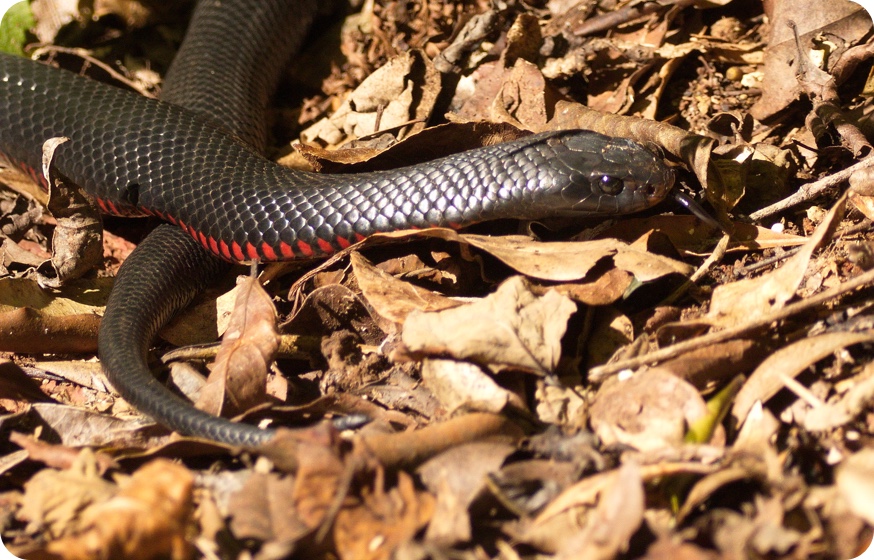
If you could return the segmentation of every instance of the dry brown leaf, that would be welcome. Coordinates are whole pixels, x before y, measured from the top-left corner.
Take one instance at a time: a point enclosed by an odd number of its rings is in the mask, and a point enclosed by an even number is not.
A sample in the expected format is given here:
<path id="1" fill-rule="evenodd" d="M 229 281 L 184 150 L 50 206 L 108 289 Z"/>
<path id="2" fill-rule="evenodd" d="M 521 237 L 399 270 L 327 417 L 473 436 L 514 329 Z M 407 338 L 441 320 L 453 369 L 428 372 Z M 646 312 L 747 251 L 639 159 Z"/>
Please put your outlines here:
<path id="1" fill-rule="evenodd" d="M 117 444 L 126 438 L 129 445 L 135 445 L 142 440 L 138 432 L 145 424 L 141 417 L 135 421 L 90 411 L 81 407 L 49 403 L 34 403 L 31 407 L 31 413 L 37 415 L 40 421 L 49 426 L 60 438 L 62 444 L 70 446 L 99 446 L 113 444 Z"/>
<path id="2" fill-rule="evenodd" d="M 23 435 L 13 431 L 9 437 L 9 441 L 19 446 L 27 452 L 28 458 L 32 461 L 40 462 L 49 467 L 57 469 L 73 469 L 82 464 L 83 460 L 87 460 L 89 469 L 96 466 L 96 472 L 101 475 L 116 465 L 110 456 L 102 452 L 92 452 L 87 448 L 83 449 L 43 442 L 32 437 Z"/>
<path id="3" fill-rule="evenodd" d="M 850 44 L 854 43 L 870 32 L 871 16 L 858 3 L 847 0 L 834 0 L 829 2 L 812 4 L 804 0 L 782 0 L 771 5 L 773 12 L 770 16 L 772 23 L 762 74 L 764 78 L 761 85 L 763 94 L 749 112 L 758 120 L 764 121 L 786 108 L 790 103 L 796 100 L 800 92 L 796 75 L 798 53 L 792 29 L 787 25 L 788 21 L 796 22 L 802 45 L 807 45 L 811 39 L 821 34 L 837 37 Z"/>
<path id="4" fill-rule="evenodd" d="M 234 310 L 210 375 L 197 403 L 198 407 L 215 415 L 235 416 L 265 401 L 267 375 L 279 345 L 279 337 L 276 327 L 276 313 L 270 297 L 263 289 L 257 279 L 247 278 L 241 283 L 243 288 L 238 292 Z"/>
<path id="5" fill-rule="evenodd" d="M 570 281 L 583 279 L 603 258 L 612 257 L 617 267 L 634 275 L 642 282 L 650 281 L 670 273 L 689 274 L 693 267 L 669 258 L 647 252 L 613 239 L 575 242 L 538 242 L 524 236 L 509 236 L 495 237 L 466 234 L 461 237 L 472 245 L 496 257 L 515 270 L 530 277 L 553 281 Z"/>
<path id="6" fill-rule="evenodd" d="M 704 256 L 710 254 L 720 234 L 694 216 L 680 215 L 658 215 L 645 218 L 630 217 L 604 230 L 601 234 L 606 237 L 612 237 L 631 243 L 650 232 L 657 232 L 666 236 L 680 255 L 689 257 Z M 743 252 L 773 248 L 789 248 L 807 243 L 808 238 L 786 233 L 779 233 L 767 228 L 739 222 L 731 222 L 732 236 L 728 252 Z"/>
<path id="7" fill-rule="evenodd" d="M 614 376 L 604 383 L 595 396 L 589 411 L 591 427 L 605 445 L 626 444 L 643 451 L 653 451 L 666 447 L 674 447 L 683 445 L 687 427 L 707 414 L 706 404 L 694 387 L 663 368 L 654 368 L 639 372 L 626 379 Z"/>
<path id="8" fill-rule="evenodd" d="M 78 186 L 74 185 L 56 171 L 52 163 L 57 149 L 63 150 L 67 138 L 53 138 L 45 141 L 43 150 L 43 174 L 47 181 L 49 193 L 48 209 L 57 221 L 52 240 L 52 258 L 37 269 L 37 280 L 41 286 L 55 288 L 62 286 L 71 280 L 80 277 L 94 268 L 102 261 L 103 250 L 102 221 L 98 211 L 90 197 L 85 195 Z"/>
<path id="9" fill-rule="evenodd" d="M 640 468 L 636 463 L 630 462 L 622 465 L 617 469 L 587 477 L 565 490 L 542 511 L 525 530 L 522 539 L 547 552 L 556 553 L 558 558 L 587 558 L 600 559 L 613 558 L 627 547 L 631 535 L 636 531 L 643 519 L 644 501 L 643 485 Z"/>
<path id="10" fill-rule="evenodd" d="M 515 446 L 499 443 L 483 442 L 460 445 L 446 451 L 423 464 L 417 471 L 424 485 L 436 498 L 435 510 L 425 535 L 425 541 L 444 547 L 459 543 L 468 542 L 472 536 L 471 522 L 468 510 L 471 503 L 485 486 L 487 476 L 498 471 L 505 459 L 516 450 Z"/>
<path id="11" fill-rule="evenodd" d="M 580 393 L 574 388 L 554 386 L 544 382 L 538 382 L 536 396 L 536 415 L 544 423 L 567 427 L 569 431 L 588 430 L 588 404 Z"/>
<path id="12" fill-rule="evenodd" d="M 339 512 L 335 523 L 334 542 L 338 556 L 343 560 L 387 560 L 394 557 L 394 553 L 398 547 L 410 541 L 414 536 L 430 519 L 434 510 L 434 497 L 425 492 L 417 491 L 410 475 L 402 471 L 397 475 L 397 487 L 385 490 L 383 484 L 375 484 L 368 490 L 362 492 L 361 503 L 353 507 L 346 507 Z"/>
<path id="13" fill-rule="evenodd" d="M 660 538 L 650 546 L 642 560 L 719 560 L 720 556 L 716 552 L 685 542 L 676 542 L 676 540 L 669 538 Z"/>
<path id="14" fill-rule="evenodd" d="M 830 240 L 844 214 L 846 203 L 846 197 L 842 197 L 829 212 L 805 245 L 779 268 L 756 278 L 745 279 L 716 287 L 713 292 L 708 319 L 718 325 L 728 327 L 746 322 L 770 313 L 781 308 L 794 296 L 802 281 L 814 252 Z"/>
<path id="15" fill-rule="evenodd" d="M 838 491 L 843 497 L 853 513 L 866 520 L 869 525 L 874 525 L 874 449 L 869 447 L 860 450 L 846 458 L 836 471 L 835 480 Z"/>
<path id="16" fill-rule="evenodd" d="M 298 519 L 310 530 L 314 530 L 326 521 L 326 516 L 331 510 L 337 498 L 348 491 L 342 484 L 344 474 L 349 466 L 340 458 L 339 442 L 332 436 L 336 436 L 330 428 L 324 427 L 313 432 L 316 438 L 298 440 L 295 450 L 298 464 L 294 482 L 293 497 L 291 504 L 295 511 Z M 319 436 L 324 436 L 328 432 L 328 438 L 318 439 Z"/>
<path id="17" fill-rule="evenodd" d="M 516 409 L 525 409 L 524 402 L 516 395 L 499 385 L 477 365 L 466 362 L 426 358 L 422 363 L 421 372 L 422 382 L 450 415 L 460 410 L 499 413 L 511 402 Z"/>
<path id="18" fill-rule="evenodd" d="M 293 543 L 312 530 L 298 518 L 292 505 L 294 493 L 295 480 L 293 476 L 254 472 L 246 481 L 241 489 L 231 496 L 228 507 L 230 514 L 230 528 L 237 539 L 254 539 L 265 544 L 278 543 Z"/>
<path id="19" fill-rule="evenodd" d="M 353 252 L 350 256 L 350 262 L 353 268 L 358 285 L 364 297 L 379 315 L 398 324 L 402 324 L 411 311 L 438 311 L 459 306 L 461 302 L 447 298 L 438 294 L 403 281 L 397 279 L 393 276 L 377 268 L 359 253 Z"/>
<path id="20" fill-rule="evenodd" d="M 435 313 L 414 312 L 409 315 L 403 329 L 402 340 L 408 351 L 415 354 L 470 360 L 496 370 L 511 368 L 544 375 L 553 371 L 560 357 L 561 341 L 569 316 L 577 310 L 571 300 L 551 290 L 542 296 L 536 296 L 522 277 L 513 277 L 501 285 L 496 292 L 476 303 Z"/>
<path id="21" fill-rule="evenodd" d="M 301 137 L 307 143 L 319 142 L 331 146 L 336 146 L 349 139 L 362 138 L 383 131 L 391 132 L 393 137 L 401 139 L 422 128 L 432 111 L 440 89 L 440 78 L 429 58 L 419 51 L 415 50 L 400 54 L 372 74 L 352 93 L 344 104 L 328 118 L 302 132 Z"/>
<path id="22" fill-rule="evenodd" d="M 728 451 L 729 458 L 733 460 L 715 472 L 707 474 L 702 478 L 696 481 L 687 494 L 684 502 L 677 515 L 681 521 L 695 511 L 713 495 L 721 489 L 737 481 L 760 478 L 770 478 L 774 475 L 780 476 L 779 458 L 772 439 L 779 428 L 779 422 L 767 411 L 758 406 L 749 423 L 744 425 L 734 446 Z"/>
<path id="23" fill-rule="evenodd" d="M 11 399 L 29 402 L 33 402 L 52 401 L 52 399 L 40 390 L 39 384 L 29 377 L 19 366 L 14 363 L 0 358 L 0 399 Z"/>
<path id="24" fill-rule="evenodd" d="M 31 477 L 24 485 L 24 495 L 18 517 L 29 524 L 26 529 L 29 533 L 41 532 L 50 538 L 57 538 L 71 533 L 80 527 L 80 517 L 85 509 L 95 503 L 102 503 L 116 494 L 116 486 L 106 481 L 100 475 L 101 470 L 93 451 L 86 448 L 80 452 L 72 465 L 66 470 L 43 469 Z"/>
<path id="25" fill-rule="evenodd" d="M 874 220 L 874 171 L 870 168 L 865 168 L 857 171 L 850 176 L 849 181 L 850 188 L 848 191 L 848 197 L 852 205 L 861 212 L 870 220 Z"/>
<path id="26" fill-rule="evenodd" d="M 755 402 L 766 402 L 780 390 L 786 386 L 787 379 L 793 379 L 818 361 L 831 355 L 837 351 L 848 346 L 874 340 L 874 333 L 833 332 L 803 339 L 779 349 L 769 356 L 755 369 L 736 396 L 732 410 L 732 414 L 739 423 L 743 422 Z"/>
<path id="27" fill-rule="evenodd" d="M 83 560 L 97 558 L 124 558 L 128 560 L 148 560 L 159 557 L 181 560 L 190 558 L 193 550 L 186 537 L 192 509 L 194 477 L 185 467 L 165 459 L 156 459 L 137 470 L 130 478 L 120 484 L 118 493 L 110 499 L 91 505 L 81 514 L 76 535 L 63 538 L 49 543 L 45 549 L 65 560 Z"/>

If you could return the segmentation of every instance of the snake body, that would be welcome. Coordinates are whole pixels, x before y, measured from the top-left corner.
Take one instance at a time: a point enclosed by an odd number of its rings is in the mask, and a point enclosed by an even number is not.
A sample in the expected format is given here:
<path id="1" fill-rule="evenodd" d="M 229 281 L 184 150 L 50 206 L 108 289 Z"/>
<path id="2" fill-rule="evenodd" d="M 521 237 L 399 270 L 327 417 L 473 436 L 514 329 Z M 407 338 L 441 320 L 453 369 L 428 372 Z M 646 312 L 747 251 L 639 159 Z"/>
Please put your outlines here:
<path id="1" fill-rule="evenodd" d="M 99 333 L 99 355 L 112 384 L 133 406 L 176 431 L 238 445 L 257 445 L 272 436 L 271 432 L 201 413 L 155 380 L 147 368 L 147 350 L 157 330 L 225 268 L 225 262 L 289 260 L 330 254 L 376 232 L 432 226 L 461 227 L 475 222 L 507 217 L 532 219 L 560 215 L 613 215 L 641 210 L 661 200 L 673 183 L 672 173 L 654 154 L 633 142 L 584 131 L 554 131 L 390 171 L 337 176 L 306 173 L 282 167 L 263 157 L 266 136 L 263 114 L 285 60 L 299 45 L 317 7 L 314 0 L 200 0 L 184 42 L 168 74 L 161 102 L 17 57 L 0 54 L 0 153 L 26 170 L 40 169 L 43 141 L 60 135 L 71 139 L 56 151 L 54 165 L 62 174 L 94 196 L 105 212 L 156 215 L 178 227 L 160 226 L 131 254 L 119 273 Z"/>

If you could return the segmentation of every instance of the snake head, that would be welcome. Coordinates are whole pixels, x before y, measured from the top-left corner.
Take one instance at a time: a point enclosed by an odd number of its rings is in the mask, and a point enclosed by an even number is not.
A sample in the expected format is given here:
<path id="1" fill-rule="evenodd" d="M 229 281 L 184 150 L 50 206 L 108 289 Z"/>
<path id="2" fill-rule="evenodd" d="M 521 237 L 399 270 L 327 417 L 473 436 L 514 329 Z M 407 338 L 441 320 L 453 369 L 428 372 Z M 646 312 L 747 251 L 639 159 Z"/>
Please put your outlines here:
<path id="1" fill-rule="evenodd" d="M 555 165 L 561 164 L 564 168 L 562 176 L 549 196 L 551 205 L 563 208 L 562 215 L 611 215 L 626 214 L 648 208 L 663 200 L 674 184 L 674 173 L 657 155 L 640 144 L 626 139 L 610 137 L 588 131 L 572 131 L 567 134 L 548 139 L 555 154 Z"/>

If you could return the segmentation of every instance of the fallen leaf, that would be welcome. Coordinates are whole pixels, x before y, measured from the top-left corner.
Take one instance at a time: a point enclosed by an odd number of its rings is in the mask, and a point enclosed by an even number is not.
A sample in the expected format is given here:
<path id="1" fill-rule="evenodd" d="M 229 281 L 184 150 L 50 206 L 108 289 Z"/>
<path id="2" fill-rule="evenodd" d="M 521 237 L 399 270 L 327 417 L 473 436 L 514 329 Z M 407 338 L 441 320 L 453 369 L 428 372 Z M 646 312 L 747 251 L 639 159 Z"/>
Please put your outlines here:
<path id="1" fill-rule="evenodd" d="M 870 448 L 864 448 L 849 456 L 838 468 L 835 475 L 835 480 L 838 491 L 855 514 L 863 518 L 870 525 L 874 525 L 874 451 Z"/>
<path id="2" fill-rule="evenodd" d="M 727 327 L 743 323 L 772 312 L 783 307 L 795 294 L 803 279 L 814 251 L 829 241 L 843 216 L 847 197 L 843 197 L 835 205 L 804 246 L 784 263 L 780 268 L 756 278 L 743 279 L 735 282 L 718 286 L 714 289 L 709 312 L 707 316 L 709 320 L 723 327 Z"/>
<path id="3" fill-rule="evenodd" d="M 403 52 L 373 73 L 352 93 L 344 104 L 328 118 L 323 120 L 302 132 L 301 137 L 307 143 L 320 143 L 337 146 L 346 140 L 371 136 L 382 131 L 391 131 L 399 140 L 424 127 L 424 123 L 430 115 L 440 89 L 439 74 L 434 70 L 429 58 L 418 51 Z"/>
<path id="4" fill-rule="evenodd" d="M 124 558 L 131 560 L 148 560 L 159 556 L 179 560 L 190 558 L 193 549 L 187 539 L 187 528 L 192 510 L 194 477 L 185 467 L 165 459 L 156 459 L 137 470 L 128 480 L 121 483 L 115 496 L 90 506 L 82 512 L 76 534 L 48 543 L 45 550 L 66 560 L 83 560 L 98 557 Z"/>
<path id="5" fill-rule="evenodd" d="M 374 266 L 365 258 L 356 252 L 350 255 L 350 261 L 363 296 L 379 315 L 397 324 L 402 324 L 411 311 L 437 311 L 459 306 L 462 302 L 450 299 L 430 291 L 400 280 Z"/>
<path id="6" fill-rule="evenodd" d="M 434 510 L 434 498 L 430 494 L 417 490 L 410 475 L 402 471 L 397 474 L 397 487 L 386 489 L 383 483 L 374 482 L 373 485 L 363 490 L 360 498 L 361 503 L 353 507 L 343 508 L 337 515 L 334 532 L 334 542 L 339 558 L 343 560 L 387 560 L 394 557 L 395 550 L 401 545 L 410 541 L 413 537 L 430 519 Z"/>
<path id="7" fill-rule="evenodd" d="M 874 341 L 874 333 L 833 332 L 803 339 L 779 349 L 762 361 L 749 377 L 735 398 L 732 414 L 739 424 L 743 423 L 753 404 L 759 401 L 765 403 L 779 391 L 785 387 L 787 379 L 793 379 L 818 361 L 832 355 L 837 351 L 850 345 Z"/>
<path id="8" fill-rule="evenodd" d="M 265 401 L 267 374 L 279 345 L 279 337 L 276 327 L 276 315 L 271 298 L 263 289 L 257 279 L 247 278 L 241 283 L 246 287 L 238 292 L 234 310 L 210 375 L 201 391 L 197 407 L 216 415 L 235 416 Z"/>
<path id="9" fill-rule="evenodd" d="M 663 368 L 654 368 L 639 372 L 625 379 L 618 377 L 611 378 L 603 384 L 594 397 L 589 413 L 591 426 L 604 445 L 625 444 L 642 451 L 653 451 L 666 447 L 676 447 L 683 444 L 687 426 L 707 415 L 706 405 L 697 390 L 692 386 Z"/>
<path id="10" fill-rule="evenodd" d="M 430 313 L 414 312 L 409 315 L 403 329 L 402 339 L 409 352 L 419 355 L 444 356 L 473 361 L 496 370 L 511 368 L 544 375 L 554 371 L 560 355 L 560 344 L 568 319 L 577 308 L 569 299 L 551 290 L 542 296 L 535 296 L 522 277 L 514 277 L 502 284 L 495 293 L 476 303 L 439 312 Z"/>
<path id="11" fill-rule="evenodd" d="M 499 443 L 482 442 L 460 445 L 446 451 L 424 463 L 417 471 L 424 485 L 436 498 L 433 514 L 425 534 L 425 541 L 444 547 L 459 543 L 468 542 L 472 536 L 471 522 L 468 510 L 471 503 L 486 485 L 486 477 L 491 473 L 498 471 L 504 460 L 515 451 L 515 446 Z"/>
<path id="12" fill-rule="evenodd" d="M 519 409 L 525 409 L 524 404 L 519 397 L 499 385 L 477 365 L 466 362 L 436 359 L 424 359 L 421 370 L 422 381 L 440 403 L 451 414 L 460 410 L 470 412 L 474 411 L 499 413 L 511 402 Z"/>
<path id="13" fill-rule="evenodd" d="M 21 508 L 18 513 L 19 518 L 28 523 L 27 531 L 32 533 L 38 531 L 43 532 L 52 539 L 67 535 L 76 530 L 80 525 L 80 517 L 85 509 L 94 503 L 101 503 L 115 495 L 117 491 L 114 485 L 102 479 L 99 466 L 92 450 L 86 449 L 79 453 L 73 464 L 66 470 L 43 469 L 30 478 L 24 485 L 24 496 Z"/>

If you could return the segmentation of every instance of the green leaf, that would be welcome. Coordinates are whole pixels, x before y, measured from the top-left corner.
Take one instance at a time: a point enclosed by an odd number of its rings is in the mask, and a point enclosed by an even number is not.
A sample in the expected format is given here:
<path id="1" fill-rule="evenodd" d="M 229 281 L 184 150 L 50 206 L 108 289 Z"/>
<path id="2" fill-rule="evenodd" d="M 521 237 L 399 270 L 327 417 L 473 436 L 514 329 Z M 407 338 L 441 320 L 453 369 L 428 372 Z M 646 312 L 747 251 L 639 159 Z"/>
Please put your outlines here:
<path id="1" fill-rule="evenodd" d="M 12 54 L 20 55 L 24 55 L 23 47 L 27 44 L 29 31 L 35 25 L 35 21 L 31 12 L 28 1 L 22 1 L 11 6 L 3 16 L 0 22 L 0 51 Z"/>

